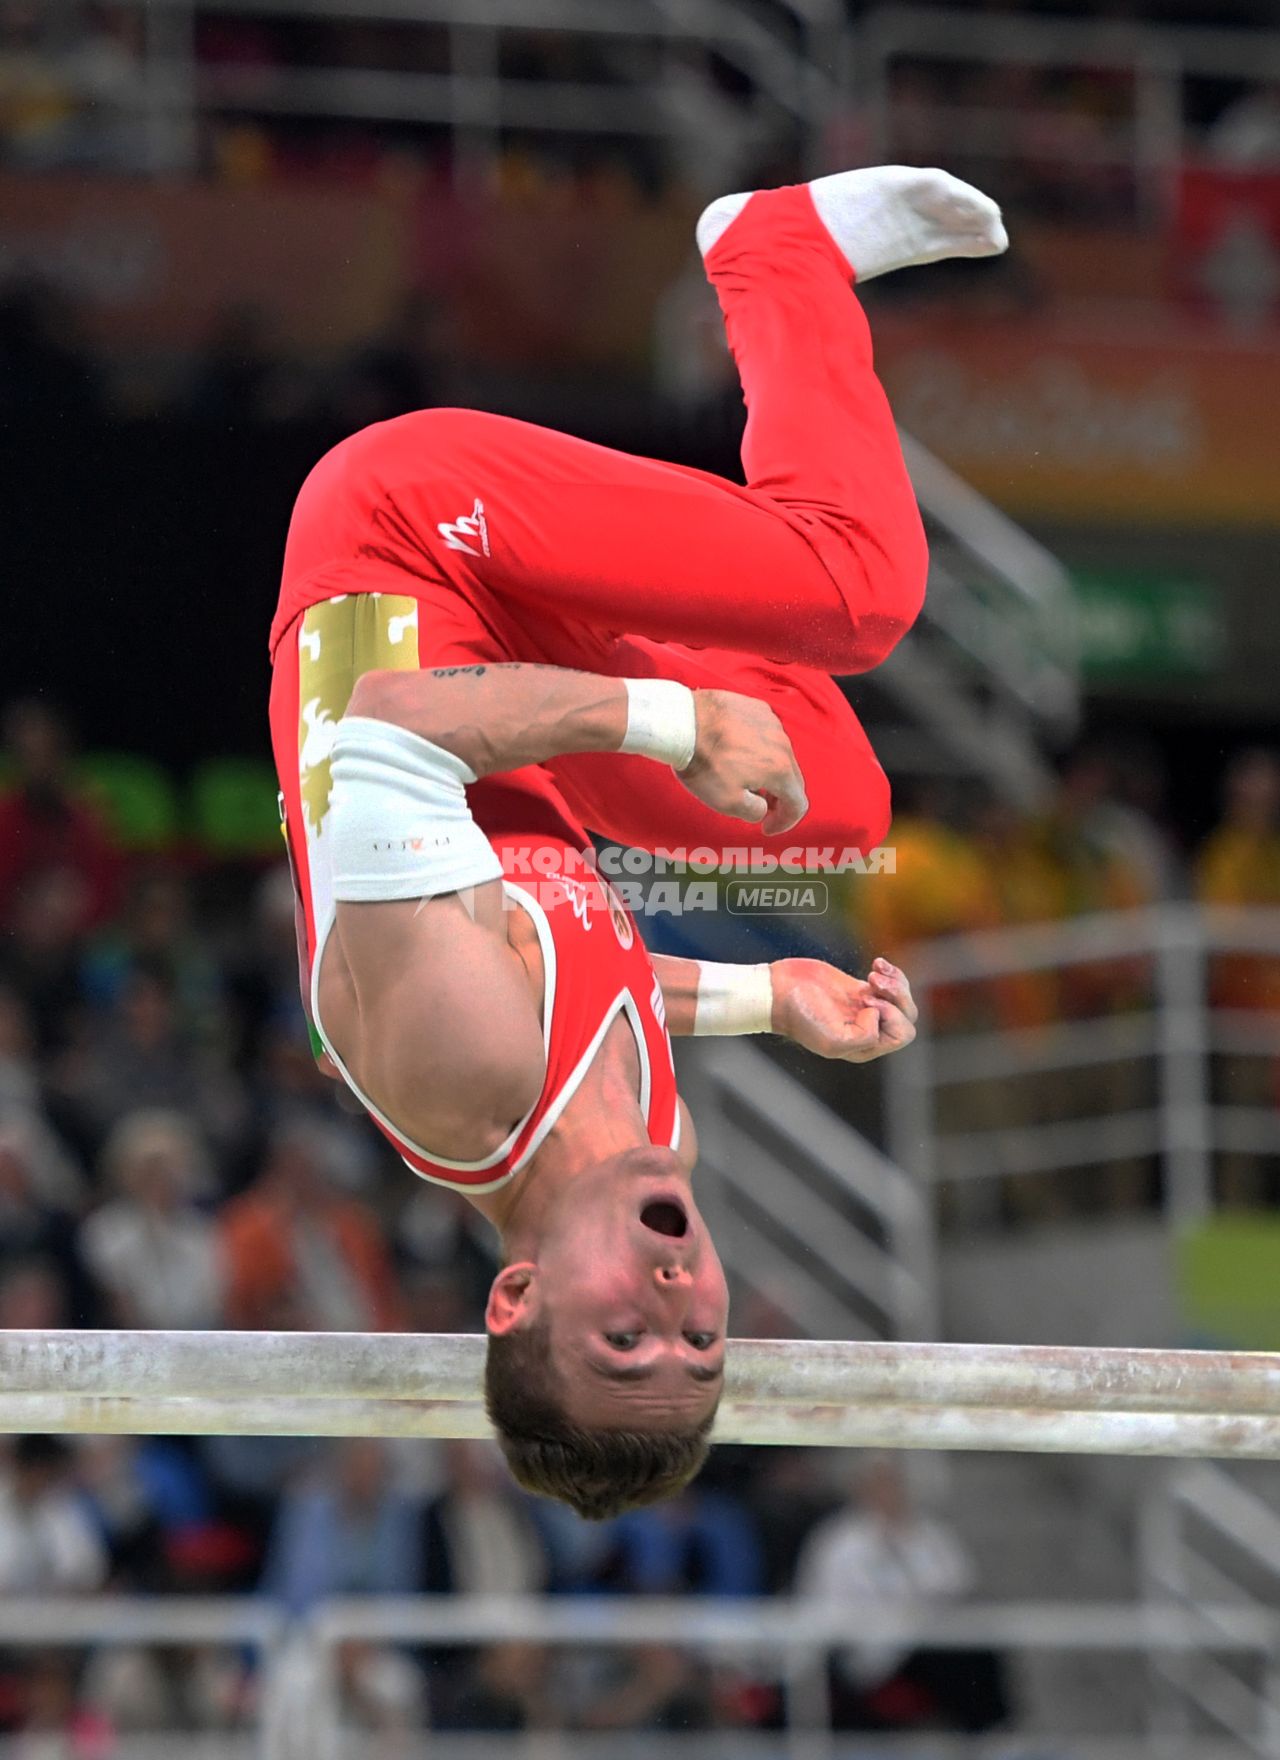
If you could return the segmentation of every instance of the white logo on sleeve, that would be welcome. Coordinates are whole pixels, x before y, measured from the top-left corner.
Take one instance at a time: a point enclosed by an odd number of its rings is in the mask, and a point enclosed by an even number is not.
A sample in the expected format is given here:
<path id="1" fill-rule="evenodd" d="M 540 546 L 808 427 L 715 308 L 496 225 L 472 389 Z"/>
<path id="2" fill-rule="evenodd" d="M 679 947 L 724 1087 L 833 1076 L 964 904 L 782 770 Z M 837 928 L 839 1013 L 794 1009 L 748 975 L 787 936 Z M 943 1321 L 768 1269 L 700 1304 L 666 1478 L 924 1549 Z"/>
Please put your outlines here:
<path id="1" fill-rule="evenodd" d="M 440 522 L 437 528 L 447 547 L 462 551 L 473 556 L 490 556 L 490 547 L 487 523 L 484 506 L 481 500 L 476 498 L 471 514 L 460 516 L 455 522 Z"/>

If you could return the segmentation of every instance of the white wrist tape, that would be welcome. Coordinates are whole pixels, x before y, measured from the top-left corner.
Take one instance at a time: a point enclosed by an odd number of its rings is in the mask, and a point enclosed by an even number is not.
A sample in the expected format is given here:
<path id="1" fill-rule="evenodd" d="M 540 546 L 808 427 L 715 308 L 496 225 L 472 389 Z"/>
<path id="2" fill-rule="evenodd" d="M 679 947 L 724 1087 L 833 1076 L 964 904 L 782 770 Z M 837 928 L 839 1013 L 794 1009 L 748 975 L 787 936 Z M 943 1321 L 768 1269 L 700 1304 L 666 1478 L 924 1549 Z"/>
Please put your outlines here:
<path id="1" fill-rule="evenodd" d="M 477 777 L 462 759 L 402 727 L 374 718 L 347 716 L 338 723 L 331 758 L 332 790 L 327 828 L 332 839 L 330 858 L 335 900 L 347 902 L 370 902 L 436 896 L 500 878 L 503 870 L 495 850 L 471 816 L 464 785 Z"/>
<path id="2" fill-rule="evenodd" d="M 656 761 L 668 763 L 677 771 L 683 770 L 692 760 L 696 746 L 697 726 L 693 692 L 686 686 L 674 681 L 659 679 L 626 679 L 628 714 L 626 733 L 619 751 L 647 756 Z"/>
<path id="3" fill-rule="evenodd" d="M 770 964 L 744 965 L 699 962 L 699 975 L 693 1032 L 695 1036 L 764 1033 L 771 1031 L 773 992 Z"/>

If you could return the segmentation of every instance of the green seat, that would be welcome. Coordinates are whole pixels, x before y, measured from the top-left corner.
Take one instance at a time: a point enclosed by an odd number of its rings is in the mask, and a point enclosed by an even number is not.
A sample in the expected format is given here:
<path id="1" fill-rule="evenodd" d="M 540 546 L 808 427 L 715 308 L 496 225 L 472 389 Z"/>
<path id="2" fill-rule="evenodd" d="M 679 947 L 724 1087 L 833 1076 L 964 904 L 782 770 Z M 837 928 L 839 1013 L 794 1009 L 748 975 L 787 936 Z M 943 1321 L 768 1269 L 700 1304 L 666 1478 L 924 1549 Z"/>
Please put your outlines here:
<path id="1" fill-rule="evenodd" d="M 110 827 L 119 846 L 128 852 L 155 852 L 171 847 L 178 833 L 179 819 L 176 792 L 171 778 L 161 766 L 149 759 L 128 753 L 102 752 L 86 755 L 76 764 L 78 778 Z"/>
<path id="2" fill-rule="evenodd" d="M 219 759 L 201 764 L 192 778 L 190 796 L 192 833 L 205 852 L 221 858 L 254 858 L 278 855 L 281 850 L 278 787 L 272 766 L 254 759 Z"/>
<path id="3" fill-rule="evenodd" d="M 1280 1218 L 1268 1212 L 1224 1212 L 1183 1233 L 1176 1246 L 1176 1260 L 1184 1321 L 1199 1341 L 1220 1347 L 1250 1350 L 1280 1350 Z"/>

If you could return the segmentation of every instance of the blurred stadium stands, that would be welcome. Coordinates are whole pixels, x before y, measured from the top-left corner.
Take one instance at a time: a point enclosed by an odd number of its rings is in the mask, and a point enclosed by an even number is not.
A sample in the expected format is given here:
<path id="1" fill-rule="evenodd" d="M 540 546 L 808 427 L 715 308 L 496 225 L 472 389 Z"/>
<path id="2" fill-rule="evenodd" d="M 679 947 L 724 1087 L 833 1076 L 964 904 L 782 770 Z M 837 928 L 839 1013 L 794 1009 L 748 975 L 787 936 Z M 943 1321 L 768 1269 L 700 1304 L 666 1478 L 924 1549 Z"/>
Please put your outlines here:
<path id="1" fill-rule="evenodd" d="M 296 996 L 291 895 L 279 858 L 265 736 L 265 636 L 291 494 L 321 450 L 351 428 L 427 403 L 474 402 L 734 475 L 741 409 L 689 229 L 708 194 L 880 158 L 942 163 L 992 189 L 1008 208 L 1016 247 L 1001 265 L 949 265 L 870 290 L 881 369 L 905 430 L 935 549 L 929 624 L 883 676 L 850 682 L 898 786 L 894 872 L 844 877 L 813 921 L 655 919 L 654 932 L 768 954 L 813 940 L 845 959 L 914 953 L 929 1031 L 878 1083 L 781 1057 L 684 1060 L 735 1282 L 738 1332 L 877 1332 L 1110 1343 L 1276 1345 L 1280 1031 L 1280 616 L 1274 601 L 1280 455 L 1280 21 L 1263 2 L 924 8 L 773 0 L 0 0 L 0 451 L 8 616 L 0 661 L 0 1325 L 477 1327 L 492 1247 L 461 1205 L 415 1186 L 316 1074 Z M 1167 1475 L 1147 1464 L 969 1460 L 920 1474 L 895 1517 L 853 1461 L 725 1450 L 681 1505 L 597 1532 L 513 1496 L 482 1450 L 104 1439 L 7 1444 L 0 1467 L 0 1733 L 17 1757 L 173 1753 L 174 1734 L 246 1753 L 260 1723 L 276 1760 L 351 1724 L 350 1753 L 396 1756 L 431 1742 L 570 1731 L 565 1753 L 792 1754 L 784 1723 L 827 1698 L 850 1754 L 1230 1756 L 1278 1751 L 1274 1632 L 1212 1656 L 1210 1621 L 1156 1656 L 1153 1615 L 1227 1601 L 1245 1624 L 1274 1603 L 1276 1471 Z M 893 1579 L 929 1609 L 895 1646 L 854 1596 L 827 1611 L 860 1662 L 788 1676 L 759 1634 L 718 1656 L 646 1637 L 627 1655 L 476 1637 L 457 1655 L 377 1614 L 333 1639 L 331 1676 L 303 1652 L 278 1703 L 250 1652 L 335 1594 L 555 1594 L 571 1610 L 677 1593 L 746 1601 L 825 1580 L 813 1554 L 862 1559 L 883 1613 L 883 1525 L 964 1567 Z M 1001 1689 L 966 1699 L 941 1661 L 958 1598 L 998 1604 L 963 1678 Z M 157 1617 L 154 1598 L 181 1595 L 213 1608 Z"/>

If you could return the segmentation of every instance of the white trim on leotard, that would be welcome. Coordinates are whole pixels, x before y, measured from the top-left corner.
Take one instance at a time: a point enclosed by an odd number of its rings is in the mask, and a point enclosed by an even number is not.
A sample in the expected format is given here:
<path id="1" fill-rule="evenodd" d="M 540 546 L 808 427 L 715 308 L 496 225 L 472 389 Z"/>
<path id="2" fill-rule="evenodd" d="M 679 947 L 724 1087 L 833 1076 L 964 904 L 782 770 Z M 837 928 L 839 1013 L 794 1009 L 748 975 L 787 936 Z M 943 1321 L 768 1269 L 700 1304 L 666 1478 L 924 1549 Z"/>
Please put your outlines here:
<path id="1" fill-rule="evenodd" d="M 424 1181 L 481 1196 L 501 1188 L 523 1169 L 540 1148 L 583 1081 L 618 1013 L 624 1014 L 635 1041 L 639 1066 L 638 1104 L 647 1129 L 652 1090 L 652 1065 L 638 1005 L 629 988 L 623 987 L 608 1006 L 598 1028 L 512 1166 L 496 1179 L 482 1183 L 460 1182 L 429 1173 L 402 1156 L 409 1169 Z M 414 1143 L 360 1088 L 329 1039 L 319 1015 L 318 1000 L 321 963 L 336 916 L 336 909 L 327 918 L 322 931 L 318 931 L 311 981 L 312 1015 L 318 1036 L 349 1088 L 364 1107 L 383 1125 L 398 1145 L 423 1159 L 460 1173 L 483 1171 L 508 1155 L 539 1102 L 529 1109 L 494 1153 L 476 1162 L 453 1159 Z M 551 1027 L 556 991 L 557 956 L 553 936 L 543 908 L 530 894 L 504 880 L 504 891 L 528 913 L 538 934 L 544 965 L 543 1031 L 545 1056 L 549 1058 Z M 679 1105 L 676 1101 L 671 1150 L 677 1149 L 681 1126 Z"/>
<path id="2" fill-rule="evenodd" d="M 474 1161 L 451 1159 L 413 1143 L 404 1132 L 364 1093 L 334 1047 L 324 1027 L 319 1010 L 319 990 L 322 961 L 336 918 L 336 907 L 331 907 L 322 926 L 318 924 L 311 978 L 312 1020 L 323 1045 L 348 1087 L 371 1115 L 390 1132 L 394 1140 L 421 1157 L 459 1172 L 480 1172 L 507 1156 L 538 1104 L 537 1100 L 492 1154 Z M 549 1057 L 551 1027 L 556 991 L 557 962 L 554 938 L 544 910 L 531 895 L 504 880 L 504 893 L 529 914 L 538 935 L 543 962 L 543 1022 L 544 1058 Z M 510 1175 L 506 1174 L 487 1184 L 466 1184 L 466 1190 L 479 1193 L 498 1188 Z M 434 1183 L 451 1184 L 456 1182 L 441 1180 Z"/>

